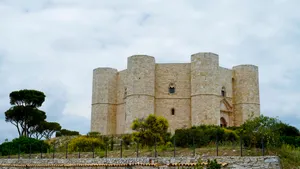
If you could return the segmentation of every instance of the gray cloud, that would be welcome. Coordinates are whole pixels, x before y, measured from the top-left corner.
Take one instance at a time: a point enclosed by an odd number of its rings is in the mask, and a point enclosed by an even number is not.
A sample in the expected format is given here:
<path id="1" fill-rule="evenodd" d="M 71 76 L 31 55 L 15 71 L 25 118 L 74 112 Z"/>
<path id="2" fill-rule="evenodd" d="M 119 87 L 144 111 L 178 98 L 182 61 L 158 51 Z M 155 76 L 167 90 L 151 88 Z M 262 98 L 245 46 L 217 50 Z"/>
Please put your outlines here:
<path id="1" fill-rule="evenodd" d="M 219 53 L 221 66 L 230 68 L 235 65 L 247 63 L 258 65 L 260 72 L 261 110 L 264 114 L 281 118 L 300 128 L 300 124 L 295 123 L 294 119 L 300 120 L 298 107 L 300 91 L 297 86 L 299 86 L 299 67 L 300 57 L 298 57 L 300 14 L 297 9 L 300 3 L 295 0 L 255 1 L 198 1 L 194 0 L 188 1 L 172 0 L 160 1 L 156 0 L 134 1 L 123 1 L 119 0 L 107 1 L 88 0 L 83 2 L 79 0 L 32 0 L 24 2 L 13 0 L 0 1 L 0 77 L 2 90 L 0 92 L 0 111 L 9 108 L 8 94 L 13 90 L 28 88 L 44 91 L 48 97 L 42 109 L 46 111 L 50 120 L 58 120 L 65 126 L 77 128 L 84 133 L 89 130 L 88 122 L 90 118 L 92 77 L 92 70 L 97 67 L 114 67 L 120 70 L 126 68 L 127 57 L 134 54 L 146 54 L 155 56 L 157 62 L 189 62 L 191 54 L 203 51 Z M 77 123 L 77 119 L 86 119 L 86 124 Z"/>

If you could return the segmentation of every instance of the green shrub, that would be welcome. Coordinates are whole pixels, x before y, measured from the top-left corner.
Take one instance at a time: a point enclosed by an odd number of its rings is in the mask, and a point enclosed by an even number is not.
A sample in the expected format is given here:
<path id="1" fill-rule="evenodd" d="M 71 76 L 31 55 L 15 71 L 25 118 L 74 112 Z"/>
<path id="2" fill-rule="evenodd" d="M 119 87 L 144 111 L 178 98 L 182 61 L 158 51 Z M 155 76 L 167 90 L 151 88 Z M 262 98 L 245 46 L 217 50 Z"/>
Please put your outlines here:
<path id="1" fill-rule="evenodd" d="M 45 153 L 50 146 L 43 141 L 37 139 L 25 137 L 19 137 L 21 138 L 16 138 L 14 139 L 10 142 L 4 142 L 4 143 L 0 145 L 0 150 L 2 153 L 2 155 L 6 155 L 10 154 L 11 155 L 18 154 L 19 150 L 21 154 L 24 153 L 29 154 L 31 148 L 31 153 L 40 153 L 41 151 Z"/>
<path id="2" fill-rule="evenodd" d="M 68 150 L 71 152 L 78 151 L 85 152 L 89 152 L 93 150 L 93 148 L 95 149 L 97 148 L 104 149 L 105 146 L 103 140 L 99 138 L 89 137 L 84 136 L 80 136 L 71 140 L 69 144 L 68 145 Z"/>
<path id="3" fill-rule="evenodd" d="M 221 142 L 228 142 L 228 141 L 232 142 L 238 140 L 238 136 L 235 131 L 219 127 L 220 126 L 206 125 L 201 125 L 199 126 L 195 126 L 189 129 L 180 129 L 176 130 L 173 139 L 175 138 L 176 146 L 183 147 L 191 147 L 193 146 L 198 147 L 205 146 L 211 143 L 212 142 L 216 142 L 218 136 L 218 141 Z"/>
<path id="4" fill-rule="evenodd" d="M 207 169 L 221 169 L 221 164 L 218 164 L 216 160 L 216 159 L 212 160 L 208 160 L 208 162 Z"/>
<path id="5" fill-rule="evenodd" d="M 160 145 L 159 148 L 160 151 L 165 151 L 169 149 L 167 148 L 172 148 L 173 146 L 174 145 L 170 142 L 168 142 L 164 145 Z"/>
<path id="6" fill-rule="evenodd" d="M 128 149 L 133 139 L 131 134 L 125 134 L 127 135 L 123 135 L 122 138 L 123 142 L 125 146 L 125 149 Z"/>
<path id="7" fill-rule="evenodd" d="M 224 134 L 224 139 L 223 137 L 224 141 L 229 141 L 233 142 L 238 140 L 239 138 L 239 137 L 235 131 L 227 129 L 223 129 L 225 133 Z"/>
<path id="8" fill-rule="evenodd" d="M 100 137 L 101 135 L 101 133 L 97 132 L 91 132 L 87 133 L 87 136 L 92 137 Z"/>
<path id="9" fill-rule="evenodd" d="M 298 136 L 299 137 L 289 136 L 281 136 L 280 138 L 282 142 L 282 143 L 291 145 L 296 147 L 300 147 L 300 137 Z"/>

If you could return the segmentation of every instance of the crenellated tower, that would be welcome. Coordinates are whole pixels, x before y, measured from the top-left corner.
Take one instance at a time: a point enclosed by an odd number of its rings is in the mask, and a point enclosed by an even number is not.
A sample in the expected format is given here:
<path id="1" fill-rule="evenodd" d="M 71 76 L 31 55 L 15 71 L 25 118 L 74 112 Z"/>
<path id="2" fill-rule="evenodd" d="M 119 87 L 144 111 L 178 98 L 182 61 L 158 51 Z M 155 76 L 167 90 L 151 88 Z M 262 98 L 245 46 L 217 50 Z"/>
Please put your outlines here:
<path id="1" fill-rule="evenodd" d="M 255 117 L 259 116 L 260 112 L 259 86 L 259 82 L 258 67 L 253 65 L 241 65 L 233 67 L 233 79 L 232 79 L 234 95 L 233 93 L 233 103 L 235 115 L 235 125 L 238 126 L 242 124 L 253 114 L 254 118 Z"/>
<path id="2" fill-rule="evenodd" d="M 127 78 L 126 81 L 127 95 L 125 100 L 126 104 L 125 113 L 125 133 L 132 133 L 131 126 L 133 121 L 137 118 L 144 118 L 151 114 L 155 114 L 155 58 L 151 56 L 141 55 L 135 55 L 128 58 Z"/>
<path id="3" fill-rule="evenodd" d="M 93 75 L 92 98 L 92 103 L 91 126 L 91 132 L 99 132 L 102 134 L 115 134 L 116 122 L 115 124 L 116 118 L 115 120 L 116 112 L 116 95 L 117 75 L 118 71 L 116 69 L 108 68 L 98 68 L 93 70 Z"/>
<path id="4" fill-rule="evenodd" d="M 218 79 L 219 59 L 218 55 L 213 53 L 198 53 L 191 56 L 191 126 L 205 124 L 219 124 L 220 114 L 220 101 L 219 97 L 220 93 L 220 88 L 218 83 Z"/>

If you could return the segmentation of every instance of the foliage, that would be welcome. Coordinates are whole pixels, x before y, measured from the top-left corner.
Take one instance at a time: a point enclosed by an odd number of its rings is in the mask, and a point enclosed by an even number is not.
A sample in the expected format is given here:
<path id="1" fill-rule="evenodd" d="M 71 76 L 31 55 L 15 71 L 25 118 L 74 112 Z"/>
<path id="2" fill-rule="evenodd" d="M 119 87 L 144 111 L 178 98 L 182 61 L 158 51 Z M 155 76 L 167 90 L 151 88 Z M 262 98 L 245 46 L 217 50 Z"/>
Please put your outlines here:
<path id="1" fill-rule="evenodd" d="M 221 169 L 221 164 L 218 164 L 217 160 L 216 162 L 216 159 L 212 160 L 208 160 L 207 169 Z"/>
<path id="2" fill-rule="evenodd" d="M 293 146 L 285 144 L 283 144 L 280 148 L 276 148 L 275 150 L 279 157 L 281 161 L 282 167 L 283 168 L 296 168 L 296 166 L 300 166 L 300 147 L 296 148 Z"/>
<path id="3" fill-rule="evenodd" d="M 201 125 L 199 126 L 195 126 L 191 128 L 187 129 L 177 129 L 173 138 L 175 141 L 176 146 L 183 147 L 191 147 L 196 146 L 194 147 L 199 147 L 207 145 L 211 142 L 216 142 L 217 138 L 219 142 L 229 141 L 232 142 L 238 140 L 238 136 L 235 131 L 219 127 L 220 126 L 208 125 Z"/>
<path id="4" fill-rule="evenodd" d="M 283 144 L 286 144 L 291 145 L 296 147 L 300 147 L 300 136 L 295 137 L 293 136 L 281 136 L 280 139 Z"/>
<path id="5" fill-rule="evenodd" d="M 289 125 L 281 122 L 277 125 L 279 125 L 279 132 L 281 136 L 291 136 L 293 137 L 300 136 L 300 132 L 299 131 L 296 127 L 292 126 Z"/>
<path id="6" fill-rule="evenodd" d="M 56 132 L 56 137 L 65 136 L 72 136 L 79 135 L 81 134 L 77 131 L 73 131 L 65 129 L 61 129 L 61 130 Z"/>
<path id="7" fill-rule="evenodd" d="M 114 148 L 115 140 L 114 142 L 114 137 L 112 135 L 110 139 L 109 140 L 110 148 L 111 152 Z M 107 141 L 106 143 L 108 143 Z"/>
<path id="8" fill-rule="evenodd" d="M 123 135 L 122 138 L 123 142 L 125 146 L 125 149 L 128 149 L 132 141 L 132 139 L 133 139 L 131 134 L 125 134 L 127 135 Z"/>
<path id="9" fill-rule="evenodd" d="M 50 122 L 44 121 L 40 123 L 35 130 L 35 137 L 38 139 L 43 137 L 47 139 L 50 139 L 52 135 L 53 135 L 55 131 L 56 132 L 61 130 L 61 126 L 60 124 L 55 122 Z"/>
<path id="10" fill-rule="evenodd" d="M 68 145 L 68 149 L 71 153 L 72 152 L 78 151 L 85 152 L 93 151 L 93 147 L 95 149 L 97 148 L 104 149 L 104 143 L 102 139 L 98 138 L 84 136 L 80 136 L 71 140 L 69 144 Z"/>
<path id="11" fill-rule="evenodd" d="M 239 133 L 243 135 L 243 139 L 245 146 L 252 147 L 261 147 L 261 145 L 262 141 L 263 141 L 265 145 L 274 146 L 280 146 L 281 144 L 280 138 L 280 134 L 282 134 L 283 124 L 278 119 L 265 116 L 261 115 L 261 116 L 255 118 L 251 120 L 247 120 L 241 127 L 239 131 Z"/>
<path id="12" fill-rule="evenodd" d="M 42 104 L 45 100 L 45 96 L 43 92 L 38 91 L 34 90 L 28 90 L 24 89 L 26 90 L 15 91 L 11 92 L 9 96 L 10 96 L 10 103 L 12 106 L 10 109 L 5 112 L 5 121 L 8 122 L 12 123 L 16 127 L 19 134 L 19 136 L 27 136 L 25 137 L 32 135 L 36 128 L 40 123 L 46 119 L 46 113 L 38 109 Z"/>
<path id="13" fill-rule="evenodd" d="M 212 160 L 208 159 L 207 162 L 207 164 L 205 168 L 208 169 L 221 169 L 222 165 L 220 163 L 219 165 L 216 159 Z M 203 165 L 206 163 L 203 163 L 201 159 L 197 162 L 197 163 L 195 167 L 192 168 L 197 169 L 203 169 Z"/>
<path id="14" fill-rule="evenodd" d="M 11 155 L 18 154 L 19 150 L 21 154 L 22 153 L 26 153 L 29 154 L 30 152 L 30 147 L 31 149 L 31 153 L 40 153 L 41 151 L 45 153 L 50 146 L 44 142 L 40 140 L 32 138 L 25 137 L 21 137 L 19 138 L 14 139 L 10 142 L 5 142 L 0 145 L 0 150 L 2 153 L 2 155 Z"/>
<path id="15" fill-rule="evenodd" d="M 100 137 L 101 135 L 101 133 L 97 132 L 91 132 L 87 133 L 87 136 L 92 137 Z"/>
<path id="16" fill-rule="evenodd" d="M 133 132 L 133 137 L 135 141 L 137 141 L 142 145 L 153 146 L 155 143 L 160 144 L 164 144 L 166 141 L 167 130 L 169 126 L 168 122 L 164 117 L 156 116 L 152 114 L 151 114 L 145 119 L 138 119 L 134 120 L 131 129 L 137 132 Z"/>

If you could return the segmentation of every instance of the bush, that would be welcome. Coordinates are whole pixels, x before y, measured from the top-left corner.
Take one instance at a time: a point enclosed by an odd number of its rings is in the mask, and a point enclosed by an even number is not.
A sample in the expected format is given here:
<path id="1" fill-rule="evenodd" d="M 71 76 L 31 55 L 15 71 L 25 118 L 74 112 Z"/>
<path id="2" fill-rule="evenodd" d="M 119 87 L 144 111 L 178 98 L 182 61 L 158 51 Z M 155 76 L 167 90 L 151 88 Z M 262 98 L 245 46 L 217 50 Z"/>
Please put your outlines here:
<path id="1" fill-rule="evenodd" d="M 219 127 L 220 126 L 206 125 L 202 125 L 200 126 L 195 126 L 189 129 L 179 129 L 175 131 L 175 134 L 173 140 L 175 137 L 176 146 L 183 147 L 192 147 L 193 145 L 196 147 L 206 146 L 207 145 L 211 142 L 216 142 L 217 137 L 218 135 L 218 141 L 221 142 L 228 141 L 232 142 L 238 140 L 238 136 L 235 131 Z"/>
<path id="2" fill-rule="evenodd" d="M 87 136 L 92 137 L 100 137 L 101 135 L 101 133 L 97 132 L 91 132 L 87 133 Z"/>
<path id="3" fill-rule="evenodd" d="M 300 137 L 298 136 L 299 137 L 287 136 L 281 136 L 280 138 L 282 142 L 282 143 L 291 145 L 296 147 L 300 147 Z"/>
<path id="4" fill-rule="evenodd" d="M 207 169 L 221 169 L 221 164 L 218 164 L 216 160 L 216 159 L 212 160 L 208 160 L 208 162 Z"/>
<path id="5" fill-rule="evenodd" d="M 127 135 L 123 135 L 122 138 L 123 142 L 125 146 L 125 149 L 128 149 L 132 141 L 132 139 L 133 139 L 131 134 L 125 134 Z"/>
<path id="6" fill-rule="evenodd" d="M 131 127 L 135 132 L 133 134 L 133 138 L 134 140 L 139 142 L 142 146 L 154 146 L 155 144 L 160 145 L 160 144 L 164 144 L 169 140 L 165 140 L 168 133 L 167 131 L 169 126 L 168 120 L 161 116 L 157 116 L 152 114 L 150 114 L 147 118 L 137 119 L 134 120 Z"/>
<path id="7" fill-rule="evenodd" d="M 68 150 L 71 152 L 79 151 L 84 152 L 88 152 L 93 151 L 93 149 L 99 148 L 103 150 L 105 146 L 103 140 L 99 138 L 89 137 L 84 136 L 80 136 L 71 140 L 68 146 Z"/>
<path id="8" fill-rule="evenodd" d="M 10 142 L 4 142 L 4 143 L 0 145 L 0 150 L 2 153 L 2 155 L 6 155 L 10 154 L 11 155 L 18 154 L 20 148 L 20 152 L 21 154 L 24 153 L 29 154 L 30 152 L 30 146 L 31 148 L 31 153 L 40 153 L 42 149 L 43 154 L 44 153 L 46 153 L 50 146 L 43 141 L 37 139 L 25 137 L 19 137 L 21 138 L 16 138 L 14 139 Z"/>

